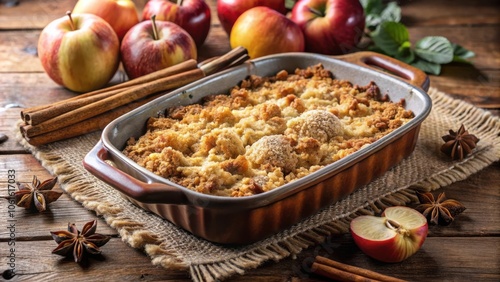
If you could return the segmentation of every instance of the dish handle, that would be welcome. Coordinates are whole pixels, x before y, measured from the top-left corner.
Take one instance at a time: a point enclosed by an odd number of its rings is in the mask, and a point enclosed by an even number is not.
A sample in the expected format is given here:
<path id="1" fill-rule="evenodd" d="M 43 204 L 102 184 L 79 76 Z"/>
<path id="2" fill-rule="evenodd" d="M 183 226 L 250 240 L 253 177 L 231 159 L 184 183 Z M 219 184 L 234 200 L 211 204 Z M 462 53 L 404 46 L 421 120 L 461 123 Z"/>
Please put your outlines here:
<path id="1" fill-rule="evenodd" d="M 83 161 L 83 167 L 99 179 L 112 186 L 125 195 L 138 201 L 144 203 L 169 203 L 181 205 L 190 203 L 184 192 L 177 188 L 163 183 L 148 183 L 141 181 L 105 162 L 109 159 L 109 154 L 100 140 L 89 153 L 85 157 Z"/>
<path id="2" fill-rule="evenodd" d="M 344 55 L 336 56 L 334 57 L 341 60 L 380 71 L 386 71 L 390 74 L 404 79 L 413 85 L 421 88 L 425 91 L 428 91 L 430 84 L 429 76 L 421 70 L 391 57 L 379 53 L 368 51 L 362 51 Z"/>

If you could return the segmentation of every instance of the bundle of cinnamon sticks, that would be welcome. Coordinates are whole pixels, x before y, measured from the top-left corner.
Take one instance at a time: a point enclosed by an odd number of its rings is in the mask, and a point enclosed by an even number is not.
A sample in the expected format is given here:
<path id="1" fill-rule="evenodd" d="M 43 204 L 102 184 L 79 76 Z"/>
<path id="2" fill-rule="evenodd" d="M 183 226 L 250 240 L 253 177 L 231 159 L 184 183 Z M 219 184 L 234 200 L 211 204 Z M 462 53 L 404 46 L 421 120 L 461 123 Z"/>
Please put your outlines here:
<path id="1" fill-rule="evenodd" d="M 389 276 L 376 272 L 358 267 L 341 263 L 321 256 L 316 256 L 314 261 L 311 267 L 311 271 L 316 274 L 332 279 L 336 281 L 356 281 L 373 282 L 377 281 L 396 282 L 404 282 L 404 280 Z"/>
<path id="2" fill-rule="evenodd" d="M 81 135 L 102 129 L 110 122 L 116 118 L 146 103 L 163 95 L 168 91 L 175 89 L 232 66 L 242 63 L 248 59 L 247 50 L 241 47 L 233 49 L 225 55 L 207 60 L 199 64 L 194 60 L 189 60 L 144 76 L 129 80 L 119 84 L 80 95 L 50 104 L 24 109 L 21 113 L 21 117 L 24 123 L 20 127 L 21 135 L 32 145 L 37 146 Z"/>

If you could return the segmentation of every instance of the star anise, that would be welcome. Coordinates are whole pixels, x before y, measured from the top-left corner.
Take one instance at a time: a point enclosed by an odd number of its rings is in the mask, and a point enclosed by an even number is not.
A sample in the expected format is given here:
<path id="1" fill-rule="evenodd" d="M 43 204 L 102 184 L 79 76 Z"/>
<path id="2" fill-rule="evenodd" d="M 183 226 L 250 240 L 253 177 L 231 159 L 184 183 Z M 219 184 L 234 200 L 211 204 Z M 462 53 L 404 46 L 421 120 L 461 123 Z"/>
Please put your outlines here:
<path id="1" fill-rule="evenodd" d="M 52 252 L 52 253 L 64 256 L 72 255 L 75 262 L 81 262 L 85 254 L 100 254 L 101 252 L 99 248 L 107 243 L 112 237 L 96 233 L 97 221 L 93 220 L 85 224 L 81 232 L 77 228 L 75 224 L 68 223 L 68 231 L 62 231 L 50 232 L 53 238 L 59 245 Z"/>
<path id="2" fill-rule="evenodd" d="M 18 190 L 14 195 L 17 206 L 32 210 L 37 210 L 41 212 L 45 211 L 48 204 L 57 200 L 62 194 L 61 192 L 57 192 L 51 190 L 57 182 L 57 177 L 46 180 L 42 182 L 39 181 L 35 175 L 33 178 L 31 186 L 17 182 Z"/>
<path id="3" fill-rule="evenodd" d="M 449 130 L 449 134 L 441 137 L 445 143 L 441 147 L 441 151 L 449 156 L 453 159 L 461 160 L 473 151 L 480 139 L 474 135 L 469 133 L 462 124 L 458 131 Z"/>
<path id="4" fill-rule="evenodd" d="M 428 220 L 431 224 L 438 225 L 449 225 L 454 219 L 457 215 L 463 212 L 466 208 L 459 202 L 455 200 L 451 199 L 446 199 L 445 193 L 443 192 L 439 194 L 437 199 L 435 201 L 434 195 L 428 192 L 424 193 L 417 192 L 418 200 L 419 198 L 420 203 L 415 209 L 423 214 Z"/>

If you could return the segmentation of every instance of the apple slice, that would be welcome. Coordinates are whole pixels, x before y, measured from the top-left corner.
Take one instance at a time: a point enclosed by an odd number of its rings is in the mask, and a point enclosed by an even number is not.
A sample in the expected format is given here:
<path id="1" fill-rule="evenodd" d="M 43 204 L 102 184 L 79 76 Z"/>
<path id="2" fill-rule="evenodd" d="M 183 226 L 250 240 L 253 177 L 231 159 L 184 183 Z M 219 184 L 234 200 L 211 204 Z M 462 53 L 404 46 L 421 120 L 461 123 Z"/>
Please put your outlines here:
<path id="1" fill-rule="evenodd" d="M 388 207 L 380 217 L 368 215 L 359 216 L 351 221 L 350 228 L 351 234 L 356 244 L 364 253 L 373 258 L 385 262 L 400 262 L 406 259 L 418 251 L 426 239 L 428 232 L 428 224 L 426 218 L 420 213 L 414 209 L 402 206 Z"/>

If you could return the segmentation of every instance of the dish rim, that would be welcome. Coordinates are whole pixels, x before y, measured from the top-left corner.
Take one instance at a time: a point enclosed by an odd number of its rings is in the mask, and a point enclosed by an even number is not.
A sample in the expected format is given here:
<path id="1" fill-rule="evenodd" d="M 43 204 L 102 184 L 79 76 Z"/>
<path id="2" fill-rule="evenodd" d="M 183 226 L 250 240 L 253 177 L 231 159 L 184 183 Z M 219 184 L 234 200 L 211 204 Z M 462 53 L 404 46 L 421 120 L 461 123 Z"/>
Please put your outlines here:
<path id="1" fill-rule="evenodd" d="M 102 144 L 109 154 L 126 164 L 133 170 L 141 175 L 144 179 L 140 180 L 149 184 L 154 183 L 161 183 L 178 189 L 185 194 L 192 204 L 207 203 L 216 206 L 234 205 L 232 206 L 257 207 L 271 203 L 293 194 L 321 181 L 321 179 L 329 177 L 353 165 L 391 143 L 393 139 L 402 137 L 409 131 L 423 122 L 430 112 L 432 105 L 432 101 L 425 91 L 419 87 L 399 78 L 349 62 L 329 56 L 309 53 L 284 53 L 282 54 L 272 55 L 256 59 L 242 65 L 233 67 L 216 74 L 208 76 L 197 81 L 177 89 L 121 116 L 109 123 L 102 132 L 101 137 Z M 392 82 L 408 87 L 409 92 L 416 94 L 424 105 L 422 112 L 414 117 L 407 123 L 365 147 L 339 160 L 325 166 L 320 169 L 301 178 L 266 192 L 254 195 L 239 197 L 222 196 L 206 194 L 192 190 L 153 173 L 125 156 L 109 138 L 119 124 L 135 116 L 141 116 L 142 112 L 146 111 L 154 104 L 164 100 L 178 98 L 197 85 L 216 83 L 217 79 L 240 68 L 251 68 L 268 60 L 285 59 L 305 59 L 327 60 L 335 64 L 344 65 L 358 72 L 370 73 L 370 81 L 381 77 Z M 241 81 L 234 81 L 234 86 Z M 139 180 L 136 176 L 128 175 Z M 222 93 L 211 93 L 206 95 L 217 94 Z M 117 166 L 117 170 L 124 171 Z M 335 75 L 334 70 L 330 70 Z M 160 199 L 159 204 L 163 203 Z"/>

